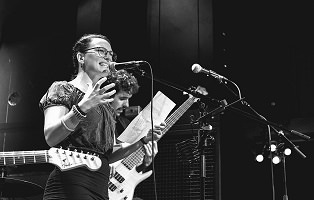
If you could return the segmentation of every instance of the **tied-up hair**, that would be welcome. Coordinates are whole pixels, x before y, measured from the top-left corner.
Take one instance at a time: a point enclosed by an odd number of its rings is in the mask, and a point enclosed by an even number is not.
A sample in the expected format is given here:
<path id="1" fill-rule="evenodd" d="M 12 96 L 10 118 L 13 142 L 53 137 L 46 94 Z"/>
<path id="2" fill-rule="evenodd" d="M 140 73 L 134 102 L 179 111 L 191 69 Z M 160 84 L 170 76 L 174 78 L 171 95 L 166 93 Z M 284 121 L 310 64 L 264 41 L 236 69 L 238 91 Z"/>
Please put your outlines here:
<path id="1" fill-rule="evenodd" d="M 129 73 L 125 70 L 117 70 L 119 71 L 114 71 L 109 74 L 105 83 L 106 85 L 111 83 L 115 83 L 115 87 L 111 89 L 115 89 L 117 93 L 121 91 L 127 92 L 128 94 L 132 94 L 132 95 L 138 92 L 139 88 L 139 85 L 137 79 L 130 73 Z"/>

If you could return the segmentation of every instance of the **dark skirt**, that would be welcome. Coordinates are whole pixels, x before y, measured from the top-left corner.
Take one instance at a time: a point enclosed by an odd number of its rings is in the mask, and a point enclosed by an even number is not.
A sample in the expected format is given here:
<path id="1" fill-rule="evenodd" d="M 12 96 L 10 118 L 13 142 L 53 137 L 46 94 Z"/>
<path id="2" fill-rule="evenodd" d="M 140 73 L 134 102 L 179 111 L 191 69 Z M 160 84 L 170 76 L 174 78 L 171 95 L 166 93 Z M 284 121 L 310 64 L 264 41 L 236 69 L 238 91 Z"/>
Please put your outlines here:
<path id="1" fill-rule="evenodd" d="M 102 165 L 100 169 L 96 171 L 91 171 L 84 167 L 77 168 L 66 171 L 60 171 L 60 169 L 56 167 L 50 174 L 46 184 L 43 200 L 109 200 L 108 193 L 108 185 L 110 169 L 107 158 L 101 158 L 102 162 Z"/>

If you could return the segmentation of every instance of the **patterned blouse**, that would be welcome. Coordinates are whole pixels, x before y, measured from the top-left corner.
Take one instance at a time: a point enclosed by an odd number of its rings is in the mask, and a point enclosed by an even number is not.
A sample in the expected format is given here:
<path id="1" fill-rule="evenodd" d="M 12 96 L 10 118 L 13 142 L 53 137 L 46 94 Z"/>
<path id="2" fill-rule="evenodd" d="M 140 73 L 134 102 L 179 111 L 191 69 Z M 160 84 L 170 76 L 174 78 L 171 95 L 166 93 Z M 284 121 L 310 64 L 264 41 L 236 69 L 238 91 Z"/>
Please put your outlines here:
<path id="1" fill-rule="evenodd" d="M 112 152 L 113 143 L 113 139 L 115 131 L 115 125 L 116 121 L 114 112 L 110 106 L 106 104 L 100 105 L 88 111 L 86 119 L 80 122 L 73 132 L 64 140 L 60 144 L 56 145 L 57 147 L 68 148 L 78 148 L 82 150 L 90 151 L 104 155 Z M 66 81 L 55 81 L 41 99 L 39 103 L 39 106 L 42 111 L 52 106 L 64 106 L 70 110 L 72 106 L 77 104 L 83 98 L 84 94 L 83 92 L 71 84 Z"/>

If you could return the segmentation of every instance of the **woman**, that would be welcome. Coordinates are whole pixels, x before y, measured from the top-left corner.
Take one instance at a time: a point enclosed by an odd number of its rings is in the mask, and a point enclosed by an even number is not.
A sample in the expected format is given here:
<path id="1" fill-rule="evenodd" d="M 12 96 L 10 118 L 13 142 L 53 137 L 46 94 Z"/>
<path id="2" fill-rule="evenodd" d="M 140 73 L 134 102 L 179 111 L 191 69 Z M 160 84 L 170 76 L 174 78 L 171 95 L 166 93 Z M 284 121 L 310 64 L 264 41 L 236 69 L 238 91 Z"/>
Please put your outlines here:
<path id="1" fill-rule="evenodd" d="M 115 143 L 115 118 L 117 111 L 114 106 L 115 94 L 120 87 L 114 83 L 103 86 L 107 76 L 111 73 L 109 67 L 109 63 L 115 60 L 116 57 L 112 50 L 110 42 L 105 36 L 98 34 L 89 34 L 81 37 L 75 44 L 73 48 L 73 63 L 77 71 L 75 78 L 69 82 L 65 81 L 57 81 L 52 84 L 40 101 L 39 105 L 44 113 L 44 133 L 47 144 L 52 147 L 59 147 L 75 149 L 82 152 L 96 153 L 102 159 L 102 165 L 100 169 L 95 172 L 83 167 L 74 169 L 67 171 L 62 171 L 56 167 L 51 173 L 47 181 L 43 200 L 64 199 L 82 200 L 97 199 L 101 200 L 108 199 L 108 184 L 110 169 L 109 164 L 121 159 L 128 155 L 141 146 L 147 143 L 153 139 L 158 140 L 161 136 L 162 131 L 166 125 L 155 126 L 154 131 L 149 131 L 148 135 L 132 145 L 120 145 L 118 150 L 113 151 L 113 147 Z M 126 92 L 131 95 L 137 92 L 138 87 L 137 80 L 131 84 Z M 106 92 L 111 88 L 111 92 Z"/>

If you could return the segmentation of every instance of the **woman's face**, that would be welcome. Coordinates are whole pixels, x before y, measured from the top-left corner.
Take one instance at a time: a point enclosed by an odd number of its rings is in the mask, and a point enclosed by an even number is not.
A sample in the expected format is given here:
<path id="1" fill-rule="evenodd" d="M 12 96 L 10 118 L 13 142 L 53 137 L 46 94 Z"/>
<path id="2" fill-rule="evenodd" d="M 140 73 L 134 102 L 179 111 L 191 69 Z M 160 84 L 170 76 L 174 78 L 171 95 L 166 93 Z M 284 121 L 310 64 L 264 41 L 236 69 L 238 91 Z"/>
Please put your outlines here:
<path id="1" fill-rule="evenodd" d="M 105 40 L 100 38 L 93 38 L 89 45 L 89 47 L 84 53 L 84 61 L 83 66 L 84 70 L 88 75 L 93 82 L 94 83 L 96 83 L 99 79 L 108 75 L 110 71 L 109 68 L 109 62 L 112 62 L 112 50 L 111 46 L 108 41 Z"/>

